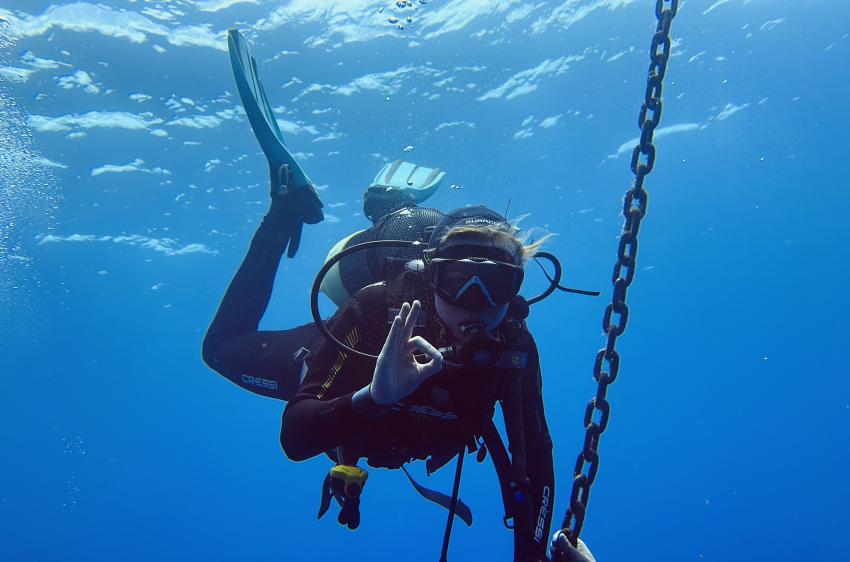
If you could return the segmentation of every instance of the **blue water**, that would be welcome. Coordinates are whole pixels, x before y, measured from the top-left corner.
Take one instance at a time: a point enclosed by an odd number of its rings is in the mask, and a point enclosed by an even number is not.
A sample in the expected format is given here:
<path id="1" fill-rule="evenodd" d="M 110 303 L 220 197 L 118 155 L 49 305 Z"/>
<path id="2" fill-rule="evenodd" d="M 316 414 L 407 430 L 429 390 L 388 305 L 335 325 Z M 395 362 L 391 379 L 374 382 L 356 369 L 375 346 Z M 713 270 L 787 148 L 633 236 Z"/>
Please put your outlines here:
<path id="1" fill-rule="evenodd" d="M 569 285 L 605 291 L 599 299 L 558 294 L 533 310 L 530 323 L 541 350 L 547 414 L 555 445 L 557 525 L 565 508 L 585 403 L 594 394 L 592 371 L 621 222 L 621 198 L 630 181 L 628 141 L 635 138 L 654 17 L 650 0 L 511 1 L 435 0 L 402 10 L 389 1 L 115 1 L 99 4 L 4 0 L 0 12 L 0 187 L 0 560 L 437 560 L 446 512 L 419 499 L 399 472 L 372 470 L 362 506 L 363 525 L 351 534 L 330 518 L 315 519 L 327 458 L 292 464 L 277 443 L 282 403 L 249 394 L 206 368 L 199 355 L 204 332 L 267 204 L 267 168 L 236 97 L 223 32 L 236 25 L 248 39 L 292 150 L 321 190 L 328 219 L 307 229 L 297 258 L 283 262 L 263 327 L 284 328 L 308 321 L 308 287 L 333 242 L 366 225 L 359 196 L 383 163 L 401 157 L 448 171 L 443 188 L 429 203 L 444 210 L 476 202 L 490 205 L 556 234 L 548 245 L 566 264 Z M 620 340 L 622 375 L 609 391 L 613 413 L 583 535 L 599 561 L 846 561 L 850 490 L 846 479 L 850 430 L 850 370 L 845 363 L 847 252 L 850 7 L 843 1 L 688 0 L 677 15 L 656 168 L 647 181 L 651 204 L 643 228 L 628 330 Z M 511 534 L 503 529 L 497 483 L 490 463 L 467 463 L 461 494 L 477 516 L 473 528 L 456 525 L 449 560 L 511 560 Z M 452 469 L 431 478 L 431 485 L 448 491 Z M 414 19 L 401 31 L 386 20 L 392 14 Z M 530 272 L 526 293 L 544 286 L 541 276 Z"/>

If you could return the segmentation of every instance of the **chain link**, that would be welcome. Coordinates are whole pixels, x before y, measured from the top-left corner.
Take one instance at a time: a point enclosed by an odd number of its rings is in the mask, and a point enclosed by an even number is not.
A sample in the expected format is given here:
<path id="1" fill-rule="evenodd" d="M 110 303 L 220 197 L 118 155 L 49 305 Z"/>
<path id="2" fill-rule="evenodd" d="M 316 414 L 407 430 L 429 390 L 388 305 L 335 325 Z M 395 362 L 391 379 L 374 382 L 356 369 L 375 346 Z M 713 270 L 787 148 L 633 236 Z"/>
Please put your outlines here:
<path id="1" fill-rule="evenodd" d="M 631 169 L 635 176 L 634 184 L 625 194 L 623 212 L 625 221 L 621 235 L 612 281 L 614 288 L 612 301 L 606 308 L 603 319 L 603 328 L 607 336 L 606 346 L 598 352 L 594 365 L 594 377 L 598 384 L 597 393 L 588 403 L 584 417 L 585 439 L 574 468 L 574 477 L 569 507 L 563 520 L 561 533 L 575 546 L 582 530 L 591 488 L 599 469 L 599 441 L 609 422 L 611 407 L 606 397 L 608 386 L 616 381 L 619 371 L 620 357 L 615 348 L 617 339 L 626 329 L 629 311 L 626 301 L 627 291 L 634 278 L 638 248 L 638 236 L 641 223 L 647 211 L 648 195 L 643 187 L 645 176 L 652 171 L 655 161 L 656 151 L 653 141 L 654 131 L 661 121 L 663 81 L 671 51 L 670 27 L 678 9 L 678 0 L 656 0 L 657 27 L 650 46 L 650 63 L 644 102 L 639 112 L 638 125 L 641 130 L 640 139 L 632 154 Z"/>

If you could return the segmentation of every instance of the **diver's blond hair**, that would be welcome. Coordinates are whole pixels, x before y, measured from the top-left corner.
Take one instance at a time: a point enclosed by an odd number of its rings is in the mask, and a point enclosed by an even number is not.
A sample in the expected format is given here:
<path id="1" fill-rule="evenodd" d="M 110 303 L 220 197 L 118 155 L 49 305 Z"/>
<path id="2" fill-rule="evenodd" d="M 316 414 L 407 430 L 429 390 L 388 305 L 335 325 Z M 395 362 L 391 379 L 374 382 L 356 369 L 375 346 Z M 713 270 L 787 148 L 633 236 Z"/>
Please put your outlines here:
<path id="1" fill-rule="evenodd" d="M 514 225 L 510 225 L 510 230 L 506 230 L 503 225 L 496 225 L 489 224 L 481 226 L 475 226 L 461 225 L 450 228 L 440 240 L 441 245 L 451 238 L 464 234 L 472 234 L 490 239 L 501 245 L 515 248 L 508 251 L 515 256 L 519 265 L 523 266 L 537 254 L 547 239 L 554 234 L 546 233 L 541 237 L 534 240 L 535 229 L 530 229 L 526 231 L 522 231 Z"/>

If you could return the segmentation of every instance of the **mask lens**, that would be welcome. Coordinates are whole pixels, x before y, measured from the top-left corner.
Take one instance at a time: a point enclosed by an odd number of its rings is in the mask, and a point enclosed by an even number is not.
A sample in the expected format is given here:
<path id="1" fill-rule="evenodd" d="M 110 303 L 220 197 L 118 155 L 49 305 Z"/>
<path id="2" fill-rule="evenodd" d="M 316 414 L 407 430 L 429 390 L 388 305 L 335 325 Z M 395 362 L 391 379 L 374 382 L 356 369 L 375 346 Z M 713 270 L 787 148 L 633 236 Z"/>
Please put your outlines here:
<path id="1" fill-rule="evenodd" d="M 431 285 L 443 298 L 456 305 L 467 309 L 478 310 L 502 305 L 508 302 L 518 293 L 523 276 L 522 268 L 509 264 L 490 261 L 479 261 L 468 259 L 442 259 L 438 258 L 431 261 Z"/>

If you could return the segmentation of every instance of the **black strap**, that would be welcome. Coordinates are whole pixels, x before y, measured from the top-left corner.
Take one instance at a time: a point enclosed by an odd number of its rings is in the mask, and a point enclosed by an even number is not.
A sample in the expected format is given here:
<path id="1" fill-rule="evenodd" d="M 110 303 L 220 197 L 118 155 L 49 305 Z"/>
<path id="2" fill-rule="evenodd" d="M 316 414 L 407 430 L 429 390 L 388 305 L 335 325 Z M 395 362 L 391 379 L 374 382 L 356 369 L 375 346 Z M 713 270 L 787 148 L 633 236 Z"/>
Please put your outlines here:
<path id="1" fill-rule="evenodd" d="M 417 492 L 425 499 L 443 507 L 448 510 L 452 510 L 452 498 L 440 492 L 425 487 L 418 483 L 409 473 L 403 465 L 401 468 Z M 454 514 L 470 527 L 473 522 L 473 516 L 470 508 L 461 500 L 457 498 L 457 503 Z"/>
<path id="2" fill-rule="evenodd" d="M 459 488 L 462 470 L 463 462 L 467 446 L 463 445 L 458 454 L 458 458 L 449 513 L 443 539 L 440 562 L 447 562 L 447 555 L 451 532 L 458 501 Z"/>
<path id="3" fill-rule="evenodd" d="M 488 424 L 482 437 L 491 457 L 497 474 L 502 495 L 503 503 L 505 514 L 503 518 L 504 525 L 510 529 L 514 527 L 507 522 L 514 518 L 513 501 L 513 493 L 510 485 L 511 479 L 511 465 L 506 448 L 495 424 L 491 419 Z"/>
<path id="4" fill-rule="evenodd" d="M 507 379 L 507 394 L 501 403 L 504 416 L 505 426 L 508 439 L 508 444 L 511 455 L 511 482 L 518 484 L 527 482 L 525 433 L 524 429 L 522 373 L 515 373 Z"/>

